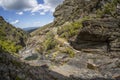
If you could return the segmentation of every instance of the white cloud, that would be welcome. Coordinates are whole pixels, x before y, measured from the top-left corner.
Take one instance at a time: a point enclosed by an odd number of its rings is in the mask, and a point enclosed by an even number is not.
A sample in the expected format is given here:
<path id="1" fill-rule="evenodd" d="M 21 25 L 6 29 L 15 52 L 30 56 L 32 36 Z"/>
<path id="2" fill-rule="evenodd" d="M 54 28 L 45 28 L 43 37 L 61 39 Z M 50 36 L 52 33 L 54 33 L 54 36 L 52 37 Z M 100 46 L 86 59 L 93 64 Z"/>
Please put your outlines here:
<path id="1" fill-rule="evenodd" d="M 33 16 L 36 14 L 34 13 L 30 14 Z"/>
<path id="2" fill-rule="evenodd" d="M 4 9 L 9 10 L 19 10 L 30 9 L 36 6 L 37 6 L 38 2 L 37 4 L 37 0 L 0 0 L 0 7 L 1 5 Z"/>
<path id="3" fill-rule="evenodd" d="M 23 12 L 18 12 L 15 14 L 22 15 L 23 15 Z"/>
<path id="4" fill-rule="evenodd" d="M 18 10 L 27 11 L 31 11 L 31 13 L 39 12 L 41 16 L 42 15 L 45 15 L 46 12 L 53 12 L 54 11 L 56 6 L 58 6 L 61 2 L 62 4 L 63 0 L 42 0 L 45 2 L 42 4 L 38 4 L 37 0 L 0 0 L 0 6 L 6 10 Z M 21 13 L 17 13 L 21 15 L 22 15 L 22 11 Z"/>
<path id="5" fill-rule="evenodd" d="M 40 15 L 45 15 L 45 12 L 40 12 Z"/>
<path id="6" fill-rule="evenodd" d="M 41 4 L 37 5 L 39 6 L 34 7 L 31 11 L 31 13 L 33 13 L 38 12 L 42 15 L 49 11 L 51 11 L 51 7 L 47 5 Z"/>
<path id="7" fill-rule="evenodd" d="M 47 12 L 54 12 L 55 8 L 64 1 L 62 0 L 44 0 L 44 4 L 40 4 L 37 6 L 33 8 L 31 12 L 34 13 L 34 12 L 38 12 L 42 15 L 43 15 Z"/>
<path id="8" fill-rule="evenodd" d="M 19 20 L 16 20 L 10 23 L 13 24 L 13 25 L 19 23 Z"/>
<path id="9" fill-rule="evenodd" d="M 63 0 L 44 0 L 45 5 L 47 5 L 51 7 L 53 9 L 63 2 Z"/>
<path id="10" fill-rule="evenodd" d="M 2 1 L 1 0 L 0 1 L 0 7 L 2 3 Z"/>

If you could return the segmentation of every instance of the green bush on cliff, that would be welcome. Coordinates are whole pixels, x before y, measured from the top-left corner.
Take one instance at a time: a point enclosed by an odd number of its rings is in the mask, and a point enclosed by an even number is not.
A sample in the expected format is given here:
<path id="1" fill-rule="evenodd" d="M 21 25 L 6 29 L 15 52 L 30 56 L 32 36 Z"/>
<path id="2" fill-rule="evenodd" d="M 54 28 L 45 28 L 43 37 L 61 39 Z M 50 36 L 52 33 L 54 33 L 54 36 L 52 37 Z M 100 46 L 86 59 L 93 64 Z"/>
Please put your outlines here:
<path id="1" fill-rule="evenodd" d="M 89 17 L 85 16 L 87 17 L 85 17 L 81 19 L 71 23 L 67 23 L 62 26 L 61 25 L 58 29 L 58 32 L 57 32 L 60 37 L 68 39 L 72 37 L 73 37 L 78 34 L 79 31 L 82 27 L 82 22 L 86 20 L 89 20 L 91 18 Z"/>
<path id="2" fill-rule="evenodd" d="M 80 24 L 82 23 L 76 22 L 72 23 L 69 23 L 65 25 L 58 29 L 58 34 L 61 35 L 59 36 L 67 39 L 71 37 L 72 37 L 77 34 L 79 27 L 80 29 L 82 25 Z"/>
<path id="3" fill-rule="evenodd" d="M 68 54 L 72 59 L 75 55 L 75 52 L 73 51 L 74 50 L 68 47 L 64 47 L 66 48 L 64 50 L 60 50 L 61 53 L 65 53 Z"/>
<path id="4" fill-rule="evenodd" d="M 74 51 L 72 49 L 68 48 L 66 48 L 66 53 L 70 55 L 70 56 L 72 59 L 75 55 Z"/>
<path id="5" fill-rule="evenodd" d="M 10 53 L 14 53 L 19 52 L 17 51 L 23 47 L 19 45 L 16 46 L 15 44 L 13 44 L 15 43 L 7 40 L 0 40 L 1 51 L 2 50 Z"/>
<path id="6" fill-rule="evenodd" d="M 97 12 L 97 16 L 100 17 L 104 16 L 105 14 L 109 15 L 113 17 L 116 17 L 117 15 L 116 11 L 118 2 L 120 5 L 120 0 L 111 0 L 113 1 L 106 3 L 108 4 L 105 4 L 103 8 L 98 10 Z"/>

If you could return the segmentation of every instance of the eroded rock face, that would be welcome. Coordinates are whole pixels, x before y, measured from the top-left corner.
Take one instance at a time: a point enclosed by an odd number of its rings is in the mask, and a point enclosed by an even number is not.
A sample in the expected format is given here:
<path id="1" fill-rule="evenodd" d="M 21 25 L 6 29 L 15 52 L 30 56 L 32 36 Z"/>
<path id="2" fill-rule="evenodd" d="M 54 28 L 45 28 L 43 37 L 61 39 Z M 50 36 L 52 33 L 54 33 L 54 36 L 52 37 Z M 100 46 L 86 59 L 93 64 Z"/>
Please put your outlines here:
<path id="1" fill-rule="evenodd" d="M 64 4 L 59 5 L 56 9 L 54 13 L 55 21 L 54 19 L 54 24 L 55 26 L 64 24 L 65 22 L 69 21 L 73 21 L 82 17 L 88 15 L 92 13 L 93 14 L 95 14 L 95 12 L 98 8 L 102 8 L 100 7 L 102 6 L 109 0 L 66 0 L 62 3 Z"/>
<path id="2" fill-rule="evenodd" d="M 49 70 L 47 69 L 46 69 L 42 67 L 37 67 L 31 66 L 22 62 L 18 61 L 20 60 L 14 57 L 9 54 L 5 53 L 1 52 L 3 53 L 0 53 L 0 80 L 54 80 L 54 78 L 52 76 L 48 75 L 47 71 Z"/>
<path id="3" fill-rule="evenodd" d="M 77 44 L 81 44 L 80 45 L 79 47 L 75 47 L 80 49 L 84 48 L 97 49 L 101 48 L 105 50 L 114 51 L 120 51 L 120 18 L 117 19 L 111 18 L 106 19 L 108 18 L 104 19 L 94 20 L 88 20 L 83 22 L 83 27 L 79 34 L 78 35 L 76 41 Z"/>

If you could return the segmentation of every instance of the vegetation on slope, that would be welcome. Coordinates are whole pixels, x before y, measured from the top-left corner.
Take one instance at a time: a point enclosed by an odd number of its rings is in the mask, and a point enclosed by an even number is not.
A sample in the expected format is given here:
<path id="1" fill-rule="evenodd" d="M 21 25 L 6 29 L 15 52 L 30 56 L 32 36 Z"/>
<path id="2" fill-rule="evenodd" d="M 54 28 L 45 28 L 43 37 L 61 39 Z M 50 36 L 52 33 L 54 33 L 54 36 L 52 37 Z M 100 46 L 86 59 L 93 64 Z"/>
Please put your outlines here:
<path id="1" fill-rule="evenodd" d="M 22 30 L 18 28 L 16 28 L 10 24 L 5 21 L 1 16 L 0 19 L 0 47 L 1 49 L 0 50 L 6 51 L 10 53 L 14 53 L 18 52 L 18 50 L 25 46 L 25 41 L 27 40 L 28 34 Z"/>
<path id="2" fill-rule="evenodd" d="M 59 36 L 68 40 L 69 39 L 77 35 L 79 31 L 82 27 L 82 22 L 85 20 L 91 19 L 91 18 L 87 16 L 83 18 L 82 18 L 79 20 L 69 23 L 67 23 L 63 25 L 58 28 L 58 32 L 57 32 Z"/>
<path id="3" fill-rule="evenodd" d="M 34 31 L 30 33 L 31 35 L 32 36 L 39 35 L 43 33 L 45 29 L 46 31 L 47 27 L 49 29 L 52 24 L 53 23 L 49 23 L 49 24 L 43 26 Z"/>
<path id="4" fill-rule="evenodd" d="M 6 40 L 2 41 L 4 40 L 0 40 L 0 45 L 2 50 L 12 53 L 14 53 L 19 52 L 17 51 L 23 47 L 20 45 L 15 45 L 15 43 L 8 40 L 9 41 Z"/>
<path id="5" fill-rule="evenodd" d="M 57 44 L 57 43 L 54 38 L 54 34 L 52 32 L 48 32 L 46 35 L 46 39 L 45 40 L 42 44 L 45 50 L 46 51 L 54 48 Z"/>

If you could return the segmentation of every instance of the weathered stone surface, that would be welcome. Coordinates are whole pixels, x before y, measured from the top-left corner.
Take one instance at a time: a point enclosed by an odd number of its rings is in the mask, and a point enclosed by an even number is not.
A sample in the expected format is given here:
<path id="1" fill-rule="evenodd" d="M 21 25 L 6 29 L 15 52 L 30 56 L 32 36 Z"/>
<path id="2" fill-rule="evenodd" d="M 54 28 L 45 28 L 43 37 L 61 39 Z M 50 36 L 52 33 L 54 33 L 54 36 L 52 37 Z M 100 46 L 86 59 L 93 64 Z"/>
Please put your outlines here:
<path id="1" fill-rule="evenodd" d="M 19 61 L 19 59 L 17 59 L 9 54 L 5 53 L 0 53 L 0 80 L 54 80 L 54 78 L 52 78 L 52 76 L 47 73 L 46 70 L 49 70 L 42 67 L 34 67 Z"/>
<path id="2" fill-rule="evenodd" d="M 67 76 L 70 78 L 66 78 L 68 79 L 58 76 L 58 74 L 55 74 L 51 72 L 52 75 L 58 78 L 58 80 L 72 80 L 70 79 L 77 80 L 112 80 L 117 79 L 119 78 L 120 70 L 119 66 L 118 66 L 120 61 L 119 58 L 111 58 L 108 56 L 103 55 L 96 53 L 97 54 L 89 53 L 82 52 L 77 54 L 76 55 L 76 56 L 69 61 L 68 64 L 63 65 L 59 66 L 54 66 L 56 67 L 52 68 L 52 70 L 65 76 Z"/>
<path id="3" fill-rule="evenodd" d="M 82 49 L 86 48 L 95 49 L 100 49 L 100 47 L 103 51 L 105 50 L 116 51 L 120 51 L 120 18 L 117 19 L 111 18 L 106 19 L 108 18 L 104 19 L 100 19 L 92 20 L 88 20 L 83 22 L 83 27 L 79 34 L 78 35 L 77 39 L 76 40 L 76 44 L 80 44 L 78 46 L 76 45 L 75 47 L 80 49 L 84 48 Z"/>

